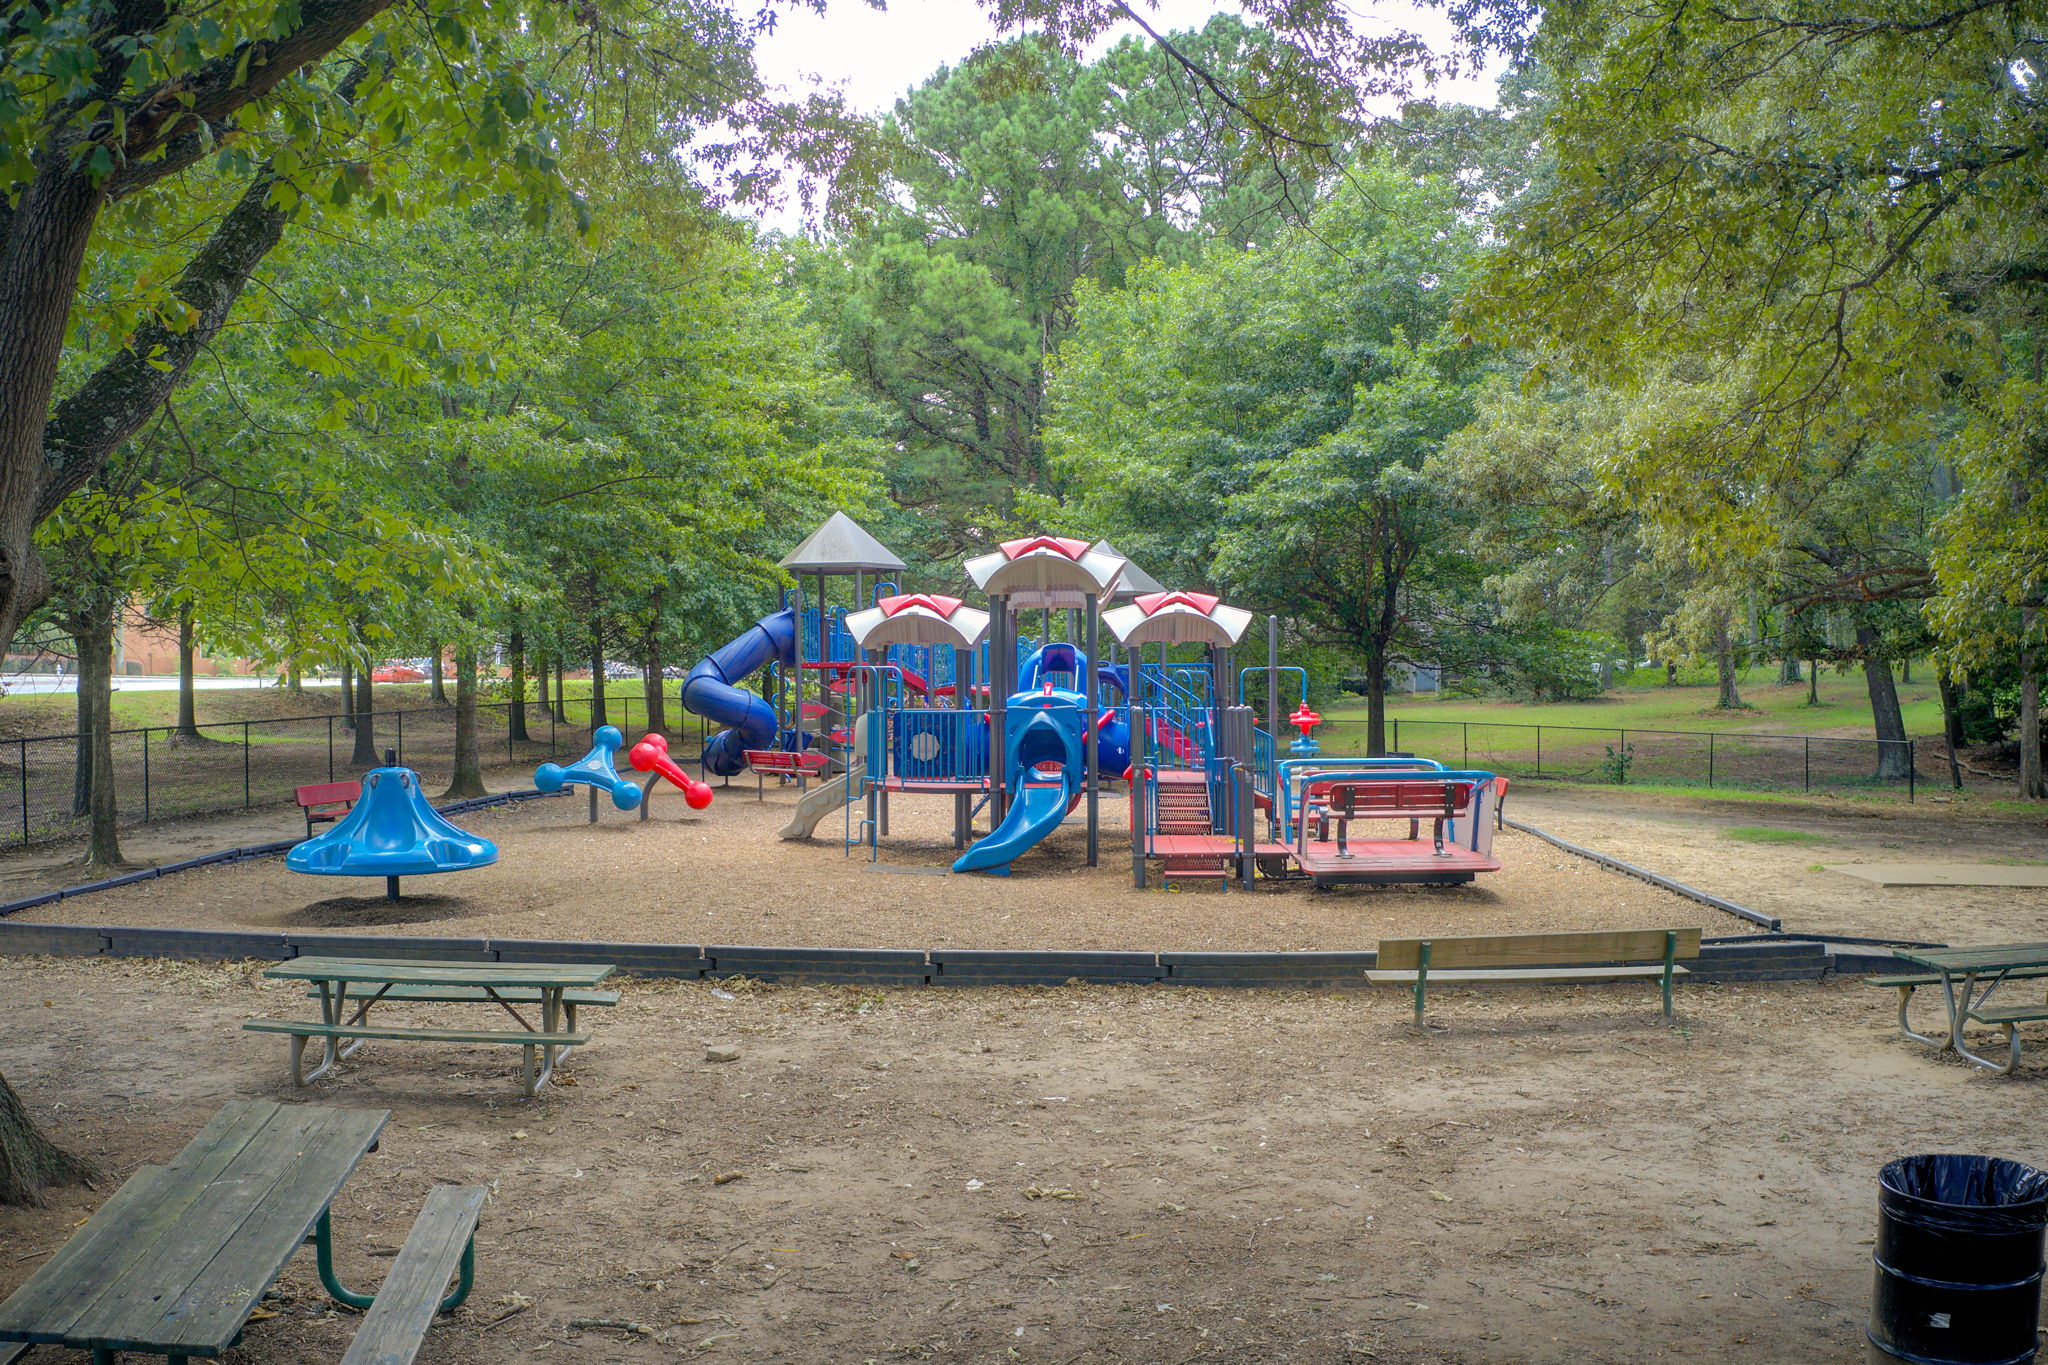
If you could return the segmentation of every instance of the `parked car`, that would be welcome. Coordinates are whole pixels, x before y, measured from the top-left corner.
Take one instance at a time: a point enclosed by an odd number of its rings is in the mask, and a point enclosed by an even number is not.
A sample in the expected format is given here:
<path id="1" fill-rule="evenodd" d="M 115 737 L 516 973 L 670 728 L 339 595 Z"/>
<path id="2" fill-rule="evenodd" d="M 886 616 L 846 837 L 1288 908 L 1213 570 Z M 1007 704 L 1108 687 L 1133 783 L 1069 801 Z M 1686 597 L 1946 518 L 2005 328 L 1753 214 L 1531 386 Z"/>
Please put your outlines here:
<path id="1" fill-rule="evenodd" d="M 376 667 L 371 674 L 374 683 L 418 682 L 427 680 L 427 672 L 404 661 L 391 661 Z"/>
<path id="2" fill-rule="evenodd" d="M 643 669 L 640 665 L 619 661 L 610 661 L 604 666 L 607 679 L 636 679 L 643 676 Z"/>

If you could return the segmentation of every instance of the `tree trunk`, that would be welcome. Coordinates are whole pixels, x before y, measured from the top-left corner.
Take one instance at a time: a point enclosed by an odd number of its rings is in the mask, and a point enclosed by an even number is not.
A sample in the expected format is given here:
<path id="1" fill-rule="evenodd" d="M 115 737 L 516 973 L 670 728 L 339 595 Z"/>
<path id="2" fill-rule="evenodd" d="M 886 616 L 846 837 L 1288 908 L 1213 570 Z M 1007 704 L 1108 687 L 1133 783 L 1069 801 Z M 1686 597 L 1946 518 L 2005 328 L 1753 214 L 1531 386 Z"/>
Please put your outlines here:
<path id="1" fill-rule="evenodd" d="M 1937 683 L 1943 714 L 1946 759 L 1953 789 L 1960 791 L 1963 786 L 1958 754 L 1962 741 L 1962 730 L 1958 695 L 1949 671 L 1944 667 L 1937 670 Z"/>
<path id="2" fill-rule="evenodd" d="M 1797 683 L 1803 681 L 1800 661 L 1796 654 L 1785 654 L 1781 660 L 1780 682 L 1786 684 Z"/>
<path id="3" fill-rule="evenodd" d="M 2029 606 L 2022 608 L 2022 634 L 2019 654 L 2020 698 L 2018 729 L 2020 797 L 2026 800 L 2048 799 L 2048 785 L 2044 785 L 2041 740 L 2040 695 L 2037 652 L 2032 639 L 2037 611 Z"/>
<path id="4" fill-rule="evenodd" d="M 1665 686 L 1676 686 L 1678 682 L 1678 666 L 1675 660 L 1667 659 L 1664 664 L 1665 672 Z"/>
<path id="5" fill-rule="evenodd" d="M 1721 709 L 1740 709 L 1744 705 L 1737 686 L 1735 648 L 1729 616 L 1723 613 L 1717 622 L 1713 641 L 1718 690 L 1717 707 Z"/>
<path id="6" fill-rule="evenodd" d="M 430 701 L 436 704 L 446 704 L 448 700 L 445 686 L 443 648 L 441 642 L 435 642 L 431 645 L 430 672 Z"/>
<path id="7" fill-rule="evenodd" d="M 456 648 L 455 747 L 453 777 L 442 797 L 443 801 L 486 795 L 481 771 L 476 701 L 477 646 L 472 642 L 465 642 Z"/>
<path id="8" fill-rule="evenodd" d="M 73 634 L 77 655 L 74 673 L 74 780 L 71 815 L 76 819 L 89 815 L 92 775 L 92 749 L 93 709 L 85 673 L 88 648 L 85 637 L 86 629 L 83 618 L 68 618 L 66 624 Z"/>
<path id="9" fill-rule="evenodd" d="M 171 737 L 173 743 L 197 741 L 202 738 L 196 726 L 195 642 L 193 613 L 190 605 L 180 607 L 178 618 L 178 635 L 179 677 L 176 726 Z"/>
<path id="10" fill-rule="evenodd" d="M 4 1075 L 0 1075 L 0 1204 L 40 1206 L 44 1203 L 43 1192 L 49 1186 L 85 1183 L 101 1178 L 103 1173 L 93 1162 L 61 1150 L 41 1134 Z"/>
<path id="11" fill-rule="evenodd" d="M 1820 671 L 1818 659 L 1809 659 L 1807 663 L 1807 672 L 1808 690 L 1805 704 L 1809 706 L 1817 706 L 1821 703 L 1818 694 L 1818 684 Z"/>
<path id="12" fill-rule="evenodd" d="M 1385 709 L 1386 663 L 1383 655 L 1375 652 L 1366 657 L 1367 742 L 1368 756 L 1384 756 L 1387 748 L 1386 741 Z"/>
<path id="13" fill-rule="evenodd" d="M 86 866 L 109 869 L 123 864 L 117 833 L 118 810 L 111 735 L 112 727 L 111 701 L 114 643 L 119 608 L 110 596 L 91 613 L 79 638 L 79 685 L 81 697 L 89 697 L 90 732 L 89 835 Z"/>
<path id="14" fill-rule="evenodd" d="M 358 663 L 355 711 L 356 716 L 354 745 L 351 760 L 352 766 L 363 768 L 379 766 L 381 759 L 376 746 L 374 730 L 372 665 L 366 657 Z"/>
<path id="15" fill-rule="evenodd" d="M 1863 655 L 1863 665 L 1879 753 L 1876 775 L 1879 779 L 1904 780 L 1912 768 L 1913 756 L 1908 742 L 1890 663 L 1880 655 L 1875 630 L 1867 625 L 1858 625 L 1856 633 L 1857 644 Z"/>
<path id="16" fill-rule="evenodd" d="M 606 679 L 601 635 L 593 630 L 591 661 L 592 676 L 589 725 L 592 731 L 609 723 L 606 707 Z"/>
<path id="17" fill-rule="evenodd" d="M 509 635 L 507 647 L 510 666 L 508 720 L 508 740 L 515 742 L 528 741 L 530 737 L 527 730 L 525 656 L 523 631 L 515 629 Z"/>
<path id="18" fill-rule="evenodd" d="M 301 666 L 296 658 L 287 665 L 285 689 L 293 695 L 299 695 L 303 693 L 303 675 Z"/>
<path id="19" fill-rule="evenodd" d="M 1899 673 L 1898 678 L 1900 683 L 1908 685 L 1912 684 L 1912 659 L 1910 653 L 1899 660 Z"/>
<path id="20" fill-rule="evenodd" d="M 352 664 L 347 656 L 343 656 L 340 662 L 340 710 L 344 729 L 350 731 L 355 730 L 353 672 Z"/>
<path id="21" fill-rule="evenodd" d="M 645 671 L 644 688 L 646 711 L 646 730 L 651 733 L 666 733 L 665 700 L 663 693 L 662 659 L 657 636 L 651 629 L 645 637 L 643 654 Z"/>

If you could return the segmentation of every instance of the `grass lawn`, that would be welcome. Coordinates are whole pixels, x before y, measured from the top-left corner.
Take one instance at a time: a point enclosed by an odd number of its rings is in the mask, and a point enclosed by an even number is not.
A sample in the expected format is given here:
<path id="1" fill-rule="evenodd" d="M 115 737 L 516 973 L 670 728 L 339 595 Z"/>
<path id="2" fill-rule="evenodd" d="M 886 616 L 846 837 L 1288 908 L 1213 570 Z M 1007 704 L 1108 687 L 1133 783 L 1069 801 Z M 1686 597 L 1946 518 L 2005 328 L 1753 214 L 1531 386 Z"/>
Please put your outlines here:
<path id="1" fill-rule="evenodd" d="M 1819 706 L 1806 705 L 1806 685 L 1764 681 L 1776 673 L 1759 670 L 1739 688 L 1750 709 L 1723 712 L 1715 708 L 1715 688 L 1706 684 L 1618 688 L 1591 702 L 1534 704 L 1491 698 L 1404 696 L 1389 699 L 1387 715 L 1407 727 L 1416 722 L 1590 727 L 1601 729 L 1699 731 L 1874 737 L 1866 689 L 1861 675 L 1822 674 Z M 1923 671 L 1912 684 L 1898 684 L 1905 724 L 1910 735 L 1939 734 L 1942 726 L 1937 686 Z M 1326 725 L 1316 735 L 1333 752 L 1362 752 L 1365 712 L 1362 698 L 1326 707 Z M 1435 724 L 1417 724 L 1412 734 L 1442 734 Z M 1504 735 L 1493 736 L 1493 747 L 1503 747 Z"/>

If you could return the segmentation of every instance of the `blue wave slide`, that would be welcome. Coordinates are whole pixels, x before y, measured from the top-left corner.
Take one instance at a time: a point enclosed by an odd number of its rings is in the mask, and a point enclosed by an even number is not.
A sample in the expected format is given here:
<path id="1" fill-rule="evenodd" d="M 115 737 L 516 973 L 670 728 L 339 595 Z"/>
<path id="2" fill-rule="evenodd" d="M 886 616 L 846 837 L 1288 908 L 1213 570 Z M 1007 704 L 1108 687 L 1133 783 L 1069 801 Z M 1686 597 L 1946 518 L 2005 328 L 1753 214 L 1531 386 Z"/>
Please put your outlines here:
<path id="1" fill-rule="evenodd" d="M 683 685 L 680 698 L 685 709 L 728 728 L 713 736 L 703 751 L 703 765 L 709 772 L 722 776 L 738 775 L 746 767 L 743 751 L 771 749 L 779 736 L 776 710 L 760 696 L 737 685 L 747 677 L 772 662 L 794 665 L 797 631 L 795 611 L 785 608 L 760 619 L 754 626 L 695 665 Z"/>
<path id="2" fill-rule="evenodd" d="M 1059 827 L 1081 793 L 1084 751 L 1081 729 L 1088 702 L 1081 694 L 1054 690 L 1029 694 L 1019 693 L 1009 698 L 1012 715 L 1006 765 L 1012 799 L 1004 820 L 987 837 L 973 844 L 953 865 L 954 872 L 991 871 L 1007 876 L 1010 863 Z"/>

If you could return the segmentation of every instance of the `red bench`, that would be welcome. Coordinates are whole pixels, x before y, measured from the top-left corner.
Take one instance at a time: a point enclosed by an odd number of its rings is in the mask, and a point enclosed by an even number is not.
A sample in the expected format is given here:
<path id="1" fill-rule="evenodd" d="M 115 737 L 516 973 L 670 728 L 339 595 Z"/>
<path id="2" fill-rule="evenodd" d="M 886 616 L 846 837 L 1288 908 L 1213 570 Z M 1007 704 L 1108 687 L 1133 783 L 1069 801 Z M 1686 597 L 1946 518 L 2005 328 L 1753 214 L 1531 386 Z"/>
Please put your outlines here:
<path id="1" fill-rule="evenodd" d="M 757 797 L 763 784 L 761 780 L 764 775 L 772 774 L 781 779 L 817 776 L 825 770 L 831 759 L 822 752 L 780 750 L 742 750 L 746 763 L 757 775 Z"/>
<path id="2" fill-rule="evenodd" d="M 1410 820 L 1410 839 L 1419 837 L 1419 820 L 1431 819 L 1435 855 L 1445 856 L 1444 828 L 1447 822 L 1467 812 L 1473 799 L 1473 785 L 1468 781 L 1436 781 L 1413 778 L 1402 780 L 1329 780 L 1311 783 L 1305 795 L 1305 804 L 1317 822 L 1319 838 L 1327 838 L 1330 819 L 1337 820 L 1337 857 L 1351 857 L 1347 844 L 1351 819 L 1389 818 Z M 1307 819 L 1301 825 L 1300 840 L 1307 842 Z"/>
<path id="3" fill-rule="evenodd" d="M 305 814 L 307 838 L 313 837 L 315 823 L 338 821 L 347 815 L 361 795 L 361 784 L 355 780 L 302 786 L 295 788 L 295 801 Z"/>

